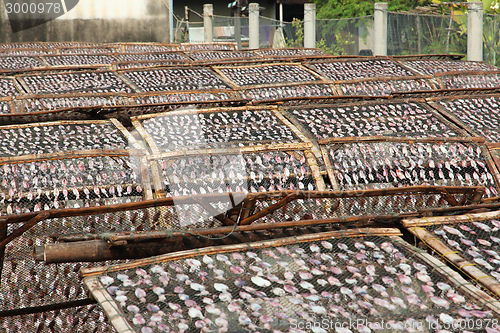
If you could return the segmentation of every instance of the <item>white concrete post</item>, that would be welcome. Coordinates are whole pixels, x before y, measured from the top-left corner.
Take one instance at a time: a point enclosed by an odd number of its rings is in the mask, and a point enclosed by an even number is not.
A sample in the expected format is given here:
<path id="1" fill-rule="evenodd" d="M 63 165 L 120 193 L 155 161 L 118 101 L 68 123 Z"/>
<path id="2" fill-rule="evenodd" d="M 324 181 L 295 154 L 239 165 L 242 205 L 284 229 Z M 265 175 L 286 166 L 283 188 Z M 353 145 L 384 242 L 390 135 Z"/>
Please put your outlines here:
<path id="1" fill-rule="evenodd" d="M 213 15 L 213 5 L 211 4 L 204 4 L 203 9 L 204 29 L 204 41 L 207 42 L 212 43 L 213 41 L 213 27 L 212 23 Z"/>
<path id="2" fill-rule="evenodd" d="M 375 3 L 374 22 L 374 55 L 379 56 L 387 56 L 387 27 L 388 7 L 388 3 Z"/>
<path id="3" fill-rule="evenodd" d="M 315 48 L 316 46 L 316 3 L 305 3 L 304 6 L 304 48 Z"/>
<path id="4" fill-rule="evenodd" d="M 472 61 L 483 61 L 483 2 L 468 2 L 468 19 L 467 42 L 467 60 Z"/>
<path id="5" fill-rule="evenodd" d="M 257 3 L 250 3 L 249 6 L 249 49 L 258 49 L 260 45 L 259 38 L 259 4 Z"/>

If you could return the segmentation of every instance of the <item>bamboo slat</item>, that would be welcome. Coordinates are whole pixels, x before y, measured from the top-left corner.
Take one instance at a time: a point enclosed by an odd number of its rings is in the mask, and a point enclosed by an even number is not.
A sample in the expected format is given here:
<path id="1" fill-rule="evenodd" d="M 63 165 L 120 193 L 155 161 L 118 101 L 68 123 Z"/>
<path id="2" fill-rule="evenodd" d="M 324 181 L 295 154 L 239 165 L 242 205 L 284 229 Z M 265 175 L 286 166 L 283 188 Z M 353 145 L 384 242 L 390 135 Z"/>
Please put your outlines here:
<path id="1" fill-rule="evenodd" d="M 68 159 L 89 157 L 108 156 L 144 156 L 145 154 L 144 150 L 128 149 L 96 149 L 92 150 L 72 151 L 62 152 L 58 152 L 43 154 L 35 154 L 19 156 L 7 157 L 0 157 L 0 165 L 5 164 L 25 163 L 38 161 L 45 160 L 49 160 Z"/>
<path id="2" fill-rule="evenodd" d="M 429 247 L 433 250 L 439 253 L 441 257 L 442 257 L 460 270 L 471 277 L 476 281 L 481 284 L 496 295 L 498 297 L 500 297 L 500 283 L 495 278 L 490 276 L 477 268 L 476 264 L 471 263 L 459 255 L 456 251 L 452 250 L 442 241 L 430 233 L 425 228 L 417 227 L 411 227 L 407 229 L 424 242 Z"/>
<path id="3" fill-rule="evenodd" d="M 404 227 L 409 228 L 415 228 L 438 225 L 448 224 L 452 224 L 467 223 L 473 221 L 482 221 L 500 218 L 500 211 L 492 211 L 494 212 L 489 212 L 469 214 L 454 216 L 447 216 L 427 217 L 412 219 L 403 220 L 402 223 Z M 484 205 L 475 205 L 472 207 L 481 207 Z"/>
<path id="4" fill-rule="evenodd" d="M 97 277 L 90 277 L 83 280 L 83 282 L 87 288 L 90 292 L 92 296 L 100 305 L 103 309 L 109 321 L 113 326 L 118 333 L 137 333 L 128 322 L 125 318 L 125 315 L 118 304 L 114 300 L 104 287 Z"/>
<path id="5" fill-rule="evenodd" d="M 124 127 L 122 123 L 115 118 L 109 118 L 109 120 L 121 133 L 127 140 L 132 148 L 138 150 L 143 150 L 144 148 L 128 130 Z"/>
<path id="6" fill-rule="evenodd" d="M 167 152 L 148 156 L 148 159 L 153 160 L 184 156 L 214 155 L 229 155 L 253 153 L 278 151 L 295 150 L 307 150 L 312 147 L 312 143 L 283 143 L 279 144 L 269 144 L 241 147 L 235 147 L 221 148 L 209 149 L 187 150 L 178 150 L 174 152 Z"/>
<path id="7" fill-rule="evenodd" d="M 134 127 L 144 140 L 148 146 L 151 151 L 153 155 L 159 155 L 162 153 L 161 152 L 156 144 L 155 140 L 152 137 L 149 132 L 147 132 L 140 121 L 136 119 L 132 119 L 132 124 Z"/>
<path id="8" fill-rule="evenodd" d="M 482 155 L 484 156 L 487 166 L 491 174 L 493 175 L 495 183 L 497 189 L 500 193 L 500 173 L 496 163 L 494 161 L 492 157 L 492 155 L 486 146 L 487 145 L 481 145 L 480 147 Z"/>
<path id="9" fill-rule="evenodd" d="M 446 138 L 442 137 L 415 138 L 401 137 L 371 136 L 370 136 L 365 137 L 352 137 L 330 138 L 322 139 L 318 140 L 319 145 L 324 145 L 342 143 L 372 142 L 397 142 L 414 143 L 418 142 L 423 143 L 440 143 L 455 142 L 478 143 L 485 143 L 485 137 L 451 137 Z"/>
<path id="10" fill-rule="evenodd" d="M 316 187 L 318 191 L 324 191 L 326 190 L 326 186 L 324 182 L 324 180 L 321 174 L 316 158 L 313 153 L 309 150 L 305 150 L 304 153 L 307 163 L 311 170 L 313 177 L 314 178 Z"/>
<path id="11" fill-rule="evenodd" d="M 364 229 L 354 229 L 321 233 L 291 237 L 252 243 L 234 244 L 236 245 L 209 247 L 200 249 L 183 251 L 178 252 L 135 261 L 130 263 L 123 264 L 104 267 L 97 267 L 86 269 L 82 269 L 81 275 L 85 278 L 101 274 L 105 272 L 114 272 L 126 269 L 131 269 L 150 264 L 187 258 L 207 254 L 231 252 L 241 251 L 251 249 L 257 249 L 275 246 L 280 246 L 300 243 L 312 241 L 318 241 L 335 238 L 350 237 L 377 236 L 398 236 L 402 235 L 398 229 L 386 228 L 368 228 Z"/>
<path id="12" fill-rule="evenodd" d="M 162 198 L 166 198 L 166 195 L 163 184 L 160 171 L 160 168 L 157 161 L 153 160 L 149 160 L 150 170 L 151 170 L 152 180 L 153 186 L 155 191 L 154 196 L 157 199 Z"/>
<path id="13" fill-rule="evenodd" d="M 252 200 L 275 200 L 292 193 L 304 193 L 304 197 L 308 199 L 332 198 L 337 199 L 355 197 L 366 197 L 377 196 L 419 194 L 441 194 L 443 189 L 452 194 L 470 194 L 481 187 L 435 186 L 413 186 L 409 187 L 366 190 L 332 191 L 294 191 L 290 190 L 269 192 L 248 193 L 245 199 Z M 226 200 L 228 193 L 214 193 L 212 194 L 202 194 L 195 196 L 177 196 L 174 203 L 174 198 L 160 198 L 136 202 L 103 206 L 60 209 L 47 210 L 50 214 L 51 218 L 57 218 L 77 216 L 84 216 L 142 209 L 165 206 L 196 204 L 193 198 L 198 197 L 204 200 L 219 201 Z M 37 213 L 26 213 L 6 215 L 1 218 L 8 223 L 23 223 L 35 217 Z M 406 214 L 396 214 L 388 216 L 392 219 Z M 413 216 L 416 214 L 409 214 Z"/>
<path id="14" fill-rule="evenodd" d="M 412 246 L 406 242 L 399 236 L 390 236 L 396 243 L 414 253 L 414 257 L 418 258 L 433 267 L 433 271 L 445 277 L 450 284 L 470 298 L 476 301 L 480 305 L 489 309 L 495 313 L 495 316 L 500 316 L 500 302 L 489 294 L 478 288 L 469 281 L 465 280 L 461 275 L 434 257 Z"/>

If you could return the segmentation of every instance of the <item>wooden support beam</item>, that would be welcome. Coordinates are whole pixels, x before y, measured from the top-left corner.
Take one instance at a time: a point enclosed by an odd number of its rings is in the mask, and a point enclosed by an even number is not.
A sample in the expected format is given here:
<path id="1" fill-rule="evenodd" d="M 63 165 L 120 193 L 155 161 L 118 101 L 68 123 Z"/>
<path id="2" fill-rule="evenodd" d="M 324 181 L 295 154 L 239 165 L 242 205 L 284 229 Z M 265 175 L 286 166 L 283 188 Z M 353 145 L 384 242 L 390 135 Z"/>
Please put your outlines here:
<path id="1" fill-rule="evenodd" d="M 258 212 L 257 213 L 246 218 L 240 222 L 240 225 L 248 225 L 260 218 L 272 213 L 278 209 L 293 201 L 297 199 L 303 198 L 303 196 L 299 194 L 289 194 L 278 202 Z"/>
<path id="2" fill-rule="evenodd" d="M 25 315 L 37 313 L 41 313 L 71 308 L 84 306 L 93 304 L 98 303 L 94 299 L 90 298 L 66 302 L 35 307 L 31 307 L 15 309 L 12 310 L 0 311 L 0 318 Z"/>
<path id="3" fill-rule="evenodd" d="M 16 238 L 20 236 L 25 232 L 34 226 L 38 223 L 48 218 L 49 218 L 50 214 L 48 211 L 42 211 L 37 215 L 33 218 L 25 223 L 20 227 L 4 238 L 4 239 L 0 240 L 0 248 L 4 247 L 10 242 Z"/>

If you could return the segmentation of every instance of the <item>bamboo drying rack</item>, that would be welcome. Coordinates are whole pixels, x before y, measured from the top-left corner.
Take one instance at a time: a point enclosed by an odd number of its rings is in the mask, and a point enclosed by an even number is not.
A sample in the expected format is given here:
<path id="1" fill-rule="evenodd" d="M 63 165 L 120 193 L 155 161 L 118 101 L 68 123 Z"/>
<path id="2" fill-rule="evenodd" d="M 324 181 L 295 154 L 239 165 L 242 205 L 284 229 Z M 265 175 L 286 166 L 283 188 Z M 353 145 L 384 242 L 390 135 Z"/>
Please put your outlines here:
<path id="1" fill-rule="evenodd" d="M 500 71 L 496 70 L 498 71 L 453 71 L 441 73 L 435 73 L 434 76 L 439 83 L 441 89 L 447 89 L 446 85 L 445 84 L 442 79 L 442 78 L 449 77 L 457 77 L 478 76 L 483 76 L 496 75 L 500 77 Z"/>
<path id="2" fill-rule="evenodd" d="M 457 137 L 466 137 L 470 136 L 468 132 L 463 130 L 457 123 L 449 120 L 439 112 L 432 107 L 423 99 L 418 98 L 408 99 L 386 99 L 380 100 L 378 99 L 369 101 L 363 100 L 358 100 L 355 102 L 351 102 L 347 96 L 343 96 L 347 103 L 342 103 L 342 98 L 338 98 L 336 104 L 322 104 L 307 106 L 299 106 L 301 107 L 294 106 L 287 108 L 287 114 L 290 119 L 295 117 L 289 111 L 320 108 L 329 108 L 363 106 L 387 104 L 412 103 L 417 103 L 419 107 L 423 108 L 445 125 L 451 130 L 457 134 Z M 302 129 L 311 139 L 316 140 L 312 133 L 304 127 Z M 480 135 L 473 135 L 476 137 L 480 137 Z M 397 121 L 397 117 L 393 117 Z"/>
<path id="3" fill-rule="evenodd" d="M 223 50 L 227 51 L 232 50 L 237 50 L 237 45 L 236 43 L 226 42 L 201 42 L 199 43 L 183 43 L 179 44 L 180 49 L 184 51 L 205 50 L 213 51 L 216 50 Z"/>
<path id="4" fill-rule="evenodd" d="M 429 232 L 425 227 L 449 224 L 466 224 L 475 221 L 483 221 L 492 219 L 496 219 L 500 217 L 500 211 L 469 214 L 458 216 L 429 217 L 414 219 L 406 219 L 402 221 L 403 226 L 430 248 L 435 251 L 444 259 L 450 263 L 463 273 L 471 277 L 474 281 L 478 282 L 497 296 L 500 297 L 500 284 L 495 278 L 490 276 L 483 271 L 483 268 L 479 269 L 475 263 L 472 263 L 462 257 L 459 252 L 449 248 L 448 245 L 439 238 Z"/>
<path id="5" fill-rule="evenodd" d="M 142 125 L 142 122 L 148 119 L 159 117 L 164 117 L 181 115 L 185 115 L 208 114 L 222 112 L 245 111 L 254 111 L 258 112 L 263 111 L 270 111 L 278 120 L 282 124 L 290 129 L 296 137 L 300 139 L 303 142 L 310 142 L 302 133 L 277 111 L 277 106 L 250 106 L 227 108 L 223 108 L 197 109 L 174 111 L 137 116 L 132 118 L 132 123 L 133 125 L 145 140 L 152 152 L 156 155 L 162 154 L 155 141 Z M 253 142 L 254 144 L 259 145 L 259 142 Z"/>
<path id="6" fill-rule="evenodd" d="M 263 88 L 274 87 L 284 87 L 289 86 L 293 84 L 297 85 L 327 84 L 331 84 L 333 82 L 325 78 L 316 72 L 298 63 L 290 62 L 264 63 L 266 62 L 254 65 L 240 66 L 216 66 L 212 67 L 215 72 L 226 81 L 236 90 L 242 90 Z M 274 66 L 284 66 L 282 65 L 293 66 L 299 68 L 315 77 L 317 79 L 314 81 L 302 81 L 286 82 L 270 84 L 265 83 L 245 86 L 241 86 L 233 81 L 226 75 L 221 71 L 222 69 L 241 68 L 269 67 Z"/>
<path id="7" fill-rule="evenodd" d="M 162 48 L 165 48 L 166 50 L 159 51 L 157 52 L 170 51 L 176 51 L 180 50 L 180 45 L 178 44 L 158 43 L 154 43 L 128 42 L 130 43 L 123 42 L 119 42 L 121 43 L 116 43 L 108 44 L 118 48 L 121 52 L 128 52 L 129 48 L 140 47 L 146 47 L 150 46 Z"/>

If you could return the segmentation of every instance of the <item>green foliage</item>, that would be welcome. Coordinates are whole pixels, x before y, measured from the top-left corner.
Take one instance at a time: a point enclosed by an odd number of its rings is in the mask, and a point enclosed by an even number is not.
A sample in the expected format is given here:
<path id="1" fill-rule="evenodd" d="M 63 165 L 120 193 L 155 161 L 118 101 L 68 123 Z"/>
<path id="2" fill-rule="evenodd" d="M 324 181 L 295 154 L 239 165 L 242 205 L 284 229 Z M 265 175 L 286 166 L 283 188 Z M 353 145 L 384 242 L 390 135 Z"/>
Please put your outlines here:
<path id="1" fill-rule="evenodd" d="M 317 19 L 330 19 L 349 18 L 360 17 L 374 14 L 374 3 L 366 0 L 313 0 L 316 4 L 317 14 Z M 389 11 L 407 11 L 419 6 L 425 6 L 430 4 L 431 0 L 389 0 Z M 379 3 L 384 1 L 375 1 Z"/>
<path id="2" fill-rule="evenodd" d="M 343 36 L 340 31 L 334 31 L 334 37 L 335 41 L 330 47 L 324 38 L 322 38 L 316 42 L 316 47 L 320 49 L 324 52 L 328 54 L 338 55 L 342 55 L 346 54 L 346 47 L 354 43 L 352 35 Z M 294 38 L 290 39 L 286 38 L 287 47 L 302 47 L 304 42 L 304 35 L 303 22 L 299 20 L 294 18 L 292 24 L 294 32 Z"/>

